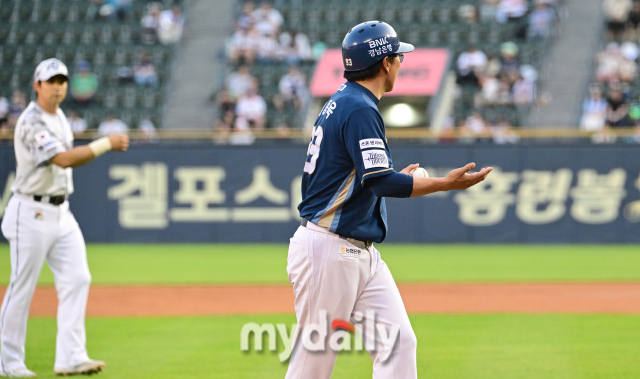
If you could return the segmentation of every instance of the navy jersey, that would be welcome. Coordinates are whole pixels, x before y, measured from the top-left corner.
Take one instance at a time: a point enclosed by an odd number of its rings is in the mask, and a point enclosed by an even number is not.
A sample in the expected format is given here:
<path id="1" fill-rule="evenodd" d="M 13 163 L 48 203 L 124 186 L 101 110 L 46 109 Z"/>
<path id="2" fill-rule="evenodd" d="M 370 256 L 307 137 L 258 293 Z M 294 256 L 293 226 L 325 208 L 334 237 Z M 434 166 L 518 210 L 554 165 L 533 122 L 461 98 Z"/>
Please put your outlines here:
<path id="1" fill-rule="evenodd" d="M 302 183 L 302 201 L 298 207 L 301 216 L 313 223 L 341 236 L 365 241 L 382 242 L 387 232 L 386 208 L 384 198 L 377 198 L 370 189 L 364 187 L 365 181 L 371 178 L 392 174 L 394 170 L 390 153 L 386 140 L 384 123 L 377 107 L 379 99 L 366 88 L 355 82 L 347 82 L 338 89 L 325 105 L 316 121 L 304 168 Z"/>

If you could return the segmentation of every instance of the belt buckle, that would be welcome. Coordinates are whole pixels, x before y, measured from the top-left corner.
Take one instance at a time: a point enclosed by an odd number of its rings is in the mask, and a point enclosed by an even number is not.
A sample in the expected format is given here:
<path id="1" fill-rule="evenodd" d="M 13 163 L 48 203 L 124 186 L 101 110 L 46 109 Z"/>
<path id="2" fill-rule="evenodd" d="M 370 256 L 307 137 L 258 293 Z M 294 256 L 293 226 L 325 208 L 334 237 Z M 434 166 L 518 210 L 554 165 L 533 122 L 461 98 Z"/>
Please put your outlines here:
<path id="1" fill-rule="evenodd" d="M 49 203 L 58 206 L 64 203 L 65 199 L 65 197 L 63 196 L 52 196 L 51 198 L 50 196 Z"/>

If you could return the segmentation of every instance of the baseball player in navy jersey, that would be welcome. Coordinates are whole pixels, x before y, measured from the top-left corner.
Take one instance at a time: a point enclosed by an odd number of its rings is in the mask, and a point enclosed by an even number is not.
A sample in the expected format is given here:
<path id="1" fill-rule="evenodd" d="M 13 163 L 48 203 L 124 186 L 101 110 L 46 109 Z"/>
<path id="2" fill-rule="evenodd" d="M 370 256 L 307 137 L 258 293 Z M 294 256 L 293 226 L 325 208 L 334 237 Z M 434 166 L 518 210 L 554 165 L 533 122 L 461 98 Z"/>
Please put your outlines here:
<path id="1" fill-rule="evenodd" d="M 309 352 L 300 341 L 300 332 L 307 325 L 319 323 L 320 314 L 326 312 L 328 320 L 350 320 L 366 323 L 366 315 L 374 315 L 375 323 L 384 327 L 386 331 L 399 330 L 394 347 L 375 333 L 363 337 L 374 342 L 367 347 L 373 362 L 373 377 L 380 379 L 402 379 L 417 378 L 416 357 L 416 339 L 400 295 L 389 269 L 372 243 L 381 243 L 388 233 L 385 197 L 408 198 L 441 191 L 465 189 L 484 180 L 492 169 L 488 167 L 472 174 L 474 162 L 452 171 L 444 178 L 411 177 L 410 173 L 418 164 L 410 165 L 399 172 L 395 171 L 386 138 L 384 122 L 377 107 L 383 94 L 392 90 L 405 53 L 413 51 L 413 45 L 400 42 L 394 29 L 388 23 L 369 21 L 353 27 L 347 34 L 342 45 L 344 76 L 347 80 L 327 102 L 316 121 L 307 154 L 302 182 L 302 201 L 298 208 L 303 221 L 290 242 L 287 271 L 295 296 L 295 309 L 298 321 L 292 353 L 286 379 L 329 379 L 338 353 L 330 349 Z"/>
<path id="2" fill-rule="evenodd" d="M 0 312 L 0 377 L 36 377 L 25 365 L 25 344 L 29 306 L 45 259 L 53 273 L 58 297 L 57 334 L 54 372 L 59 375 L 90 374 L 100 371 L 105 367 L 105 362 L 89 359 L 86 348 L 85 313 L 91 277 L 88 266 L 84 240 L 80 229 L 69 208 L 68 197 L 73 193 L 72 168 L 83 165 L 109 150 L 127 151 L 128 137 L 123 134 L 100 138 L 86 146 L 73 147 L 73 134 L 67 119 L 59 106 L 66 96 L 69 76 L 66 66 L 58 59 L 47 59 L 39 64 L 35 70 L 33 86 L 37 94 L 37 102 L 31 102 L 18 119 L 15 131 L 14 143 L 17 165 L 17 176 L 11 188 L 12 196 L 8 203 L 1 228 L 10 245 L 11 277 Z"/>

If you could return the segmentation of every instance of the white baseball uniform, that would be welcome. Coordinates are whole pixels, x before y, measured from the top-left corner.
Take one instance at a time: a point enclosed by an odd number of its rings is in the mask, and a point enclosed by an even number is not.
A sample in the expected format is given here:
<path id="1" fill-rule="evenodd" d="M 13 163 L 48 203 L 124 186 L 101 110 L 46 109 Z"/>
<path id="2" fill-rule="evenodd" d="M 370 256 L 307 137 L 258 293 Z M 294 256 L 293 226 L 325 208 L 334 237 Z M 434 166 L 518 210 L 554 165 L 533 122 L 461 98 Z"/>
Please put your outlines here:
<path id="1" fill-rule="evenodd" d="M 13 194 L 7 206 L 2 223 L 2 232 L 10 244 L 11 277 L 0 312 L 0 371 L 5 372 L 25 368 L 25 343 L 29 306 L 45 259 L 54 275 L 58 301 L 56 356 L 54 368 L 63 369 L 70 368 L 89 360 L 85 345 L 85 313 L 91 277 L 88 266 L 83 236 L 66 199 L 73 191 L 72 168 L 64 169 L 49 162 L 53 156 L 73 148 L 73 133 L 64 113 L 59 109 L 56 115 L 48 113 L 32 101 L 20 117 L 15 130 L 14 145 L 17 163 L 17 176 L 12 188 Z"/>
<path id="2" fill-rule="evenodd" d="M 386 206 L 384 196 L 377 196 L 368 184 L 387 177 L 398 176 L 393 185 L 395 197 L 409 197 L 413 189 L 413 177 L 395 172 L 386 139 L 384 123 L 377 107 L 379 100 L 369 89 L 356 82 L 347 82 L 338 89 L 325 105 L 315 123 L 304 166 L 302 181 L 302 201 L 298 207 L 303 221 L 290 242 L 287 271 L 295 296 L 295 307 L 298 323 L 296 333 L 301 335 L 302 345 L 296 335 L 286 379 L 330 379 L 337 353 L 331 348 L 320 351 L 312 344 L 307 343 L 310 337 L 305 331 L 313 329 L 326 314 L 332 325 L 350 320 L 357 324 L 359 316 L 364 316 L 364 323 L 375 324 L 371 332 L 364 331 L 365 347 L 373 360 L 373 379 L 417 379 L 416 351 L 417 341 L 399 292 L 389 269 L 372 243 L 383 242 L 387 234 Z M 385 338 L 395 335 L 395 339 Z"/>
<path id="3" fill-rule="evenodd" d="M 376 248 L 356 240 L 343 238 L 310 222 L 304 227 L 300 226 L 291 240 L 288 255 L 287 273 L 295 294 L 295 309 L 298 322 L 294 344 L 286 379 L 330 379 L 338 353 L 329 348 L 322 351 L 310 351 L 305 349 L 298 334 L 309 323 L 318 323 L 319 311 L 324 310 L 330 319 L 351 320 L 366 324 L 366 316 L 371 311 L 375 316 L 375 322 L 384 326 L 389 332 L 394 324 L 399 329 L 398 338 L 394 346 L 387 346 L 376 332 L 373 338 L 376 343 L 370 348 L 365 344 L 373 362 L 373 379 L 401 379 L 417 377 L 416 354 L 417 340 L 399 292 L 389 269 Z M 362 322 L 354 318 L 356 312 L 364 316 Z M 364 339 L 370 338 L 364 329 Z"/>

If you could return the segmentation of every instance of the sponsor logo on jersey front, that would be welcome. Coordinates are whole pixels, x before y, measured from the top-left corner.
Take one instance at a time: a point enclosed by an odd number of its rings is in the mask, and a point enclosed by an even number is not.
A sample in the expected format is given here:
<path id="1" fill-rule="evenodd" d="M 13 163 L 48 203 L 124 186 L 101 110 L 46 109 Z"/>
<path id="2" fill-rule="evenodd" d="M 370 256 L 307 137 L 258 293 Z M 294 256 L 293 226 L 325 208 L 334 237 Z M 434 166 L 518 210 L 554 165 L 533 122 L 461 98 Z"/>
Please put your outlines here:
<path id="1" fill-rule="evenodd" d="M 359 141 L 359 144 L 361 149 L 374 148 L 384 148 L 384 142 L 380 139 L 372 138 L 374 139 L 364 139 Z"/>
<path id="2" fill-rule="evenodd" d="M 389 166 L 388 158 L 385 150 L 374 149 L 372 150 L 367 150 L 362 152 L 362 156 L 365 168 L 368 169 L 377 167 L 388 168 Z"/>

